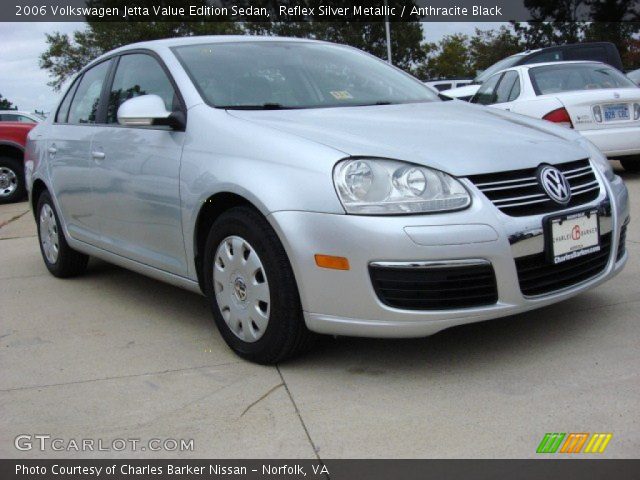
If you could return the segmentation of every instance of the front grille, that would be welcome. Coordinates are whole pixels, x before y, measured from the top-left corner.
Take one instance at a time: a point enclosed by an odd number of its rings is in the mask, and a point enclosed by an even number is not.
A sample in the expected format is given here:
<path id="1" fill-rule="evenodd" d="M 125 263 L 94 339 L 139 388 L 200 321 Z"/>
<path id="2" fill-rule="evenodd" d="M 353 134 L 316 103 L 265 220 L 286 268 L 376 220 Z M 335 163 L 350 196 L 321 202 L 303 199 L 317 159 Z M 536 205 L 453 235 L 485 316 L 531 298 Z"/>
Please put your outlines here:
<path id="1" fill-rule="evenodd" d="M 527 296 L 532 296 L 545 294 L 555 291 L 580 283 L 596 276 L 605 269 L 611 249 L 611 232 L 601 236 L 601 250 L 597 252 L 557 264 L 550 263 L 545 252 L 515 259 L 516 266 L 521 292 Z"/>
<path id="2" fill-rule="evenodd" d="M 471 176 L 468 178 L 479 189 L 504 213 L 511 216 L 523 216 L 549 213 L 564 208 L 569 208 L 581 205 L 594 200 L 598 197 L 600 188 L 589 161 L 585 159 L 561 164 L 553 165 L 563 172 L 571 187 L 572 196 L 568 205 L 562 206 L 551 200 L 539 184 L 537 178 L 537 168 L 515 170 L 504 172 Z"/>
<path id="3" fill-rule="evenodd" d="M 616 256 L 616 261 L 618 261 L 623 257 L 626 250 L 626 242 L 627 224 L 624 224 L 621 229 L 620 237 Z"/>
<path id="4" fill-rule="evenodd" d="M 490 263 L 482 264 L 440 265 L 436 267 L 409 268 L 370 266 L 370 274 L 375 291 L 381 301 L 386 305 L 397 308 L 415 310 L 442 310 L 475 307 L 496 304 L 498 296 L 495 274 Z"/>

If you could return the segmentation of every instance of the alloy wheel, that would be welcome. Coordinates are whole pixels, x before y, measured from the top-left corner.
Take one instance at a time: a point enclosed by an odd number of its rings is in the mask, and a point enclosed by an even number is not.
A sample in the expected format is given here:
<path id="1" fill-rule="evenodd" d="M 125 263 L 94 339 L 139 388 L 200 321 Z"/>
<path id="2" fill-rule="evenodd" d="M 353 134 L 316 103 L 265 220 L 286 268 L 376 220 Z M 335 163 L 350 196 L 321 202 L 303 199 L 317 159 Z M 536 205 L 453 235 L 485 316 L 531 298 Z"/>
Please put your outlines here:
<path id="1" fill-rule="evenodd" d="M 18 187 L 18 177 L 14 171 L 7 167 L 0 167 L 0 197 L 8 197 L 12 195 Z"/>

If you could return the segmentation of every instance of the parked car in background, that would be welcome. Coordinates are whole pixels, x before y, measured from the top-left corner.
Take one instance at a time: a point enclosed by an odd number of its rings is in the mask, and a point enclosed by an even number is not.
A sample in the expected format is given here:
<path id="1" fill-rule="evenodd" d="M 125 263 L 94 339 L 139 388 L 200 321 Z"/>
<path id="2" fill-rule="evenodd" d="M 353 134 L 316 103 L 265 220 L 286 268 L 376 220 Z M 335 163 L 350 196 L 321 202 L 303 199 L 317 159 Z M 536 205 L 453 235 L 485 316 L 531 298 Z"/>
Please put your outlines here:
<path id="1" fill-rule="evenodd" d="M 36 123 L 8 123 L 0 122 L 0 204 L 14 202 L 25 198 L 26 192 L 23 160 L 26 141 L 28 133 L 36 126 Z"/>
<path id="2" fill-rule="evenodd" d="M 91 255 L 207 296 L 222 337 L 239 356 L 261 363 L 276 363 L 310 348 L 315 333 L 378 337 L 413 337 L 430 335 L 445 328 L 541 308 L 591 289 L 621 272 L 627 260 L 624 241 L 629 212 L 627 189 L 600 151 L 575 132 L 539 120 L 459 102 L 443 101 L 415 78 L 370 55 L 350 47 L 312 40 L 241 36 L 172 38 L 130 45 L 105 54 L 84 68 L 72 83 L 54 114 L 30 132 L 26 158 L 27 179 L 44 264 L 55 277 L 81 275 Z"/>
<path id="3" fill-rule="evenodd" d="M 615 44 L 608 42 L 588 42 L 574 44 L 560 45 L 518 53 L 497 62 L 480 73 L 469 85 L 454 89 L 441 91 L 443 95 L 461 100 L 469 101 L 478 90 L 480 85 L 496 73 L 508 68 L 515 66 L 548 62 L 583 60 L 599 61 L 610 65 L 623 72 L 622 60 Z"/>
<path id="4" fill-rule="evenodd" d="M 426 81 L 424 83 L 433 90 L 437 92 L 440 92 L 444 90 L 448 90 L 454 88 L 458 88 L 469 84 L 473 81 L 470 79 L 465 79 L 458 78 L 454 79 L 442 79 L 438 80 Z"/>
<path id="5" fill-rule="evenodd" d="M 627 76 L 635 83 L 640 86 L 640 69 L 637 69 L 633 71 L 628 73 Z"/>
<path id="6" fill-rule="evenodd" d="M 32 123 L 38 123 L 44 120 L 44 118 L 37 114 L 22 111 L 12 110 L 0 110 L 0 122 L 9 122 Z"/>
<path id="7" fill-rule="evenodd" d="M 640 88 L 618 70 L 606 64 L 594 62 L 554 62 L 510 68 L 494 75 L 485 81 L 471 102 L 494 107 L 553 122 L 576 130 L 593 143 L 609 158 L 619 159 L 625 169 L 631 172 L 640 172 Z"/>

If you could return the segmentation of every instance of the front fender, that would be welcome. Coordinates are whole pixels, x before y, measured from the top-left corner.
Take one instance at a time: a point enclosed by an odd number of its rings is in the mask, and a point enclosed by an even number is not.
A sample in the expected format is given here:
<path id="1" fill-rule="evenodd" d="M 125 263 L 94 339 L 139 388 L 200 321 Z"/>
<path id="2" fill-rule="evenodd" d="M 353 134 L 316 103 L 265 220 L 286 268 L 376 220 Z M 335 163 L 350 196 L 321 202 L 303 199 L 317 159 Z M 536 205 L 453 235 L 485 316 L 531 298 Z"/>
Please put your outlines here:
<path id="1" fill-rule="evenodd" d="M 205 202 L 212 196 L 219 193 L 231 193 L 241 196 L 251 203 L 266 216 L 277 211 L 296 210 L 340 214 L 345 213 L 333 186 L 332 174 L 335 163 L 345 157 L 344 153 L 309 140 L 233 117 L 224 111 L 199 104 L 190 110 L 185 142 L 181 161 L 180 180 L 180 192 L 183 211 L 183 228 L 188 258 L 194 259 L 193 242 L 198 216 Z"/>

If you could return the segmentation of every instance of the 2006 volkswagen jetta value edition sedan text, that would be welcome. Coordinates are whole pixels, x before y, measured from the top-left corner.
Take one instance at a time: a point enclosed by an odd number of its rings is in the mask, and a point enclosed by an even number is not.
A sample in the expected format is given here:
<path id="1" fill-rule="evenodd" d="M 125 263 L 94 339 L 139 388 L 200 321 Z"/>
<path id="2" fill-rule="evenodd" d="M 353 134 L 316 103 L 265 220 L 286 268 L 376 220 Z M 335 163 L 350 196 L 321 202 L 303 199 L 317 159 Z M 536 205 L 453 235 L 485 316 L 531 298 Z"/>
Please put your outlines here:
<path id="1" fill-rule="evenodd" d="M 426 336 L 451 326 L 514 314 L 564 300 L 608 280 L 622 269 L 627 259 L 623 241 L 629 216 L 627 189 L 598 149 L 576 133 L 544 121 L 456 101 L 443 101 L 417 80 L 382 61 L 353 48 L 309 40 L 245 37 L 196 37 L 135 44 L 112 51 L 91 63 L 74 79 L 54 114 L 30 133 L 25 170 L 45 264 L 53 275 L 66 278 L 82 273 L 91 255 L 208 296 L 215 321 L 226 342 L 240 356 L 261 363 L 275 363 L 309 348 L 317 333 L 378 337 Z"/>

